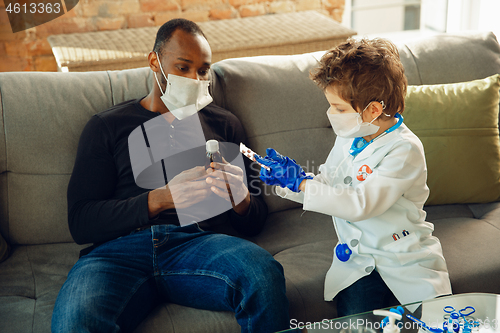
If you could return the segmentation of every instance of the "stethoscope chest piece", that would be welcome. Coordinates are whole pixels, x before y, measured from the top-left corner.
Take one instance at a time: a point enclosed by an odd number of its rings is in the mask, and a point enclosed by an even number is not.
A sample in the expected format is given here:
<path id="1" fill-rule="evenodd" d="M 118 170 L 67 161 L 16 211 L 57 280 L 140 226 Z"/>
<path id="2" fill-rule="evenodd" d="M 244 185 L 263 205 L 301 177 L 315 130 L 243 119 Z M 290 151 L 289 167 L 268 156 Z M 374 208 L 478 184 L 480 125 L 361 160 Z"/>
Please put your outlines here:
<path id="1" fill-rule="evenodd" d="M 336 246 L 335 251 L 337 257 L 340 261 L 344 262 L 348 261 L 352 253 L 352 251 L 348 246 L 348 245 L 344 243 L 341 243 Z"/>

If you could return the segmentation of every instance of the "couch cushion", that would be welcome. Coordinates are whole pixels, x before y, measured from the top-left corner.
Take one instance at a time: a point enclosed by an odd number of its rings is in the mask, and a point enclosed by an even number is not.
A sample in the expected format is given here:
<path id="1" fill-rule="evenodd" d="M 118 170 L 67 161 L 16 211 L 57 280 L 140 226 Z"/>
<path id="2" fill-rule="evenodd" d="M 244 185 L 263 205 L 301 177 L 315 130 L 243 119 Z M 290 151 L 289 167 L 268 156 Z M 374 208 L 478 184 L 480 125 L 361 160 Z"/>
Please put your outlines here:
<path id="1" fill-rule="evenodd" d="M 0 73 L 0 125 L 2 125 L 0 136 L 0 231 L 11 244 L 37 244 L 72 241 L 67 225 L 67 212 L 66 194 L 67 186 L 73 167 L 77 146 L 82 129 L 93 114 L 103 111 L 115 104 L 131 99 L 146 95 L 153 82 L 152 73 L 149 67 L 124 71 L 76 73 Z"/>
<path id="2" fill-rule="evenodd" d="M 286 280 L 287 296 L 290 302 L 290 319 L 297 322 L 316 321 L 337 317 L 336 306 L 336 300 L 330 302 L 324 301 L 324 282 L 326 274 L 331 265 L 333 258 L 333 247 L 336 241 L 334 237 L 332 239 L 314 242 L 296 246 L 280 252 L 274 256 L 276 260 L 282 264 L 285 272 Z"/>
<path id="3" fill-rule="evenodd" d="M 195 328 L 199 329 L 199 332 L 210 333 L 218 333 L 222 332 L 233 333 L 237 333 L 241 332 L 241 328 L 236 320 L 233 312 L 225 311 L 212 311 L 196 309 L 174 304 L 165 303 L 160 305 L 148 315 L 148 316 L 136 329 L 133 333 L 150 333 L 154 332 L 169 333 L 192 333 Z"/>
<path id="4" fill-rule="evenodd" d="M 404 115 L 406 124 L 420 139 L 424 146 L 428 169 L 428 185 L 431 191 L 426 205 L 461 203 L 482 203 L 500 200 L 500 143 L 498 131 L 500 75 L 496 74 L 485 79 L 453 84 L 435 85 L 409 86 Z"/>
<path id="5" fill-rule="evenodd" d="M 140 68 L 122 71 L 107 71 L 110 83 L 112 100 L 112 104 L 115 105 L 132 99 L 136 99 L 145 96 L 152 89 L 153 85 L 157 84 L 152 71 L 149 67 Z"/>
<path id="6" fill-rule="evenodd" d="M 4 126 L 3 133 L 6 147 L 4 165 L 6 173 L 0 184 L 2 188 L 0 206 L 2 207 L 1 228 L 3 234 L 11 244 L 37 244 L 55 242 L 72 241 L 67 225 L 66 202 L 66 188 L 73 166 L 78 140 L 83 127 L 91 115 L 110 106 L 111 101 L 108 77 L 106 73 L 0 73 L 1 90 L 0 103 Z"/>
<path id="7" fill-rule="evenodd" d="M 82 247 L 73 243 L 60 244 L 37 245 L 27 246 L 15 246 L 12 250 L 12 255 L 4 262 L 0 264 L 0 332 L 49 332 L 53 307 L 58 293 L 66 278 L 67 274 L 78 258 L 78 254 Z M 16 316 L 17 320 L 11 316 Z"/>
<path id="8" fill-rule="evenodd" d="M 408 79 L 409 85 L 455 83 L 484 78 L 495 74 L 500 73 L 500 47 L 494 34 L 490 32 L 483 32 L 471 31 L 458 34 L 442 34 L 430 37 L 417 38 L 398 45 Z M 414 65 L 407 66 L 410 62 L 409 56 L 413 59 Z"/>
<path id="9" fill-rule="evenodd" d="M 34 328 L 34 310 L 36 306 L 36 302 L 34 299 L 16 296 L 0 296 L 0 332 L 18 333 L 35 332 L 50 332 L 50 326 L 43 325 L 41 328 Z"/>
<path id="10" fill-rule="evenodd" d="M 433 234 L 439 238 L 448 267 L 453 293 L 482 292 L 500 294 L 500 269 L 498 257 L 500 250 L 500 202 L 495 203 L 464 205 L 453 205 L 429 206 L 425 208 L 428 213 L 428 220 L 436 226 Z"/>
<path id="11" fill-rule="evenodd" d="M 325 241 L 331 241 L 331 251 L 336 241 L 336 237 L 331 216 L 326 215 L 314 212 L 304 212 L 301 207 L 274 213 L 269 215 L 263 230 L 257 237 L 250 238 L 251 241 L 264 248 L 274 256 L 282 252 L 302 245 Z"/>

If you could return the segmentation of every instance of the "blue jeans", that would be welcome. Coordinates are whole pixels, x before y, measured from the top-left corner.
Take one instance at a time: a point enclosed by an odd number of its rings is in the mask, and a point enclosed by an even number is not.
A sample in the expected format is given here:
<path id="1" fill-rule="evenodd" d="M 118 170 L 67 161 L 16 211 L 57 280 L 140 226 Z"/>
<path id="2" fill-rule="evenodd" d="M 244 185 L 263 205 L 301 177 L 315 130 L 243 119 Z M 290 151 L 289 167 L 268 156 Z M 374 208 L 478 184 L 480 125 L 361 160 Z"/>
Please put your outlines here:
<path id="1" fill-rule="evenodd" d="M 56 300 L 52 321 L 52 332 L 131 332 L 158 305 L 163 302 L 174 303 L 195 308 L 218 311 L 233 311 L 243 332 L 273 332 L 289 328 L 288 302 L 285 292 L 285 281 L 282 267 L 267 251 L 248 241 L 238 238 L 201 230 L 195 224 L 184 227 L 169 225 L 158 225 L 105 243 L 79 259 L 72 269 Z"/>
<path id="2" fill-rule="evenodd" d="M 400 304 L 382 279 L 378 272 L 375 269 L 371 274 L 360 279 L 350 286 L 339 292 L 336 297 L 337 301 L 337 313 L 338 317 L 342 317 L 346 316 L 389 307 Z"/>

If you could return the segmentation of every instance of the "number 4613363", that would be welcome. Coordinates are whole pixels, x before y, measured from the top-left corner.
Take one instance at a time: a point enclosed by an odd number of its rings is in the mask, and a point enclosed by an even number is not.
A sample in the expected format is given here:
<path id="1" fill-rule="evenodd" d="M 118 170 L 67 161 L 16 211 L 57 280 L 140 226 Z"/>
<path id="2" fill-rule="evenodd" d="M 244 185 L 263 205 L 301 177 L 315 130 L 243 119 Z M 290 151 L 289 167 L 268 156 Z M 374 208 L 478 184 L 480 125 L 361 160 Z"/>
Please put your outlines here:
<path id="1" fill-rule="evenodd" d="M 6 8 L 6 12 L 10 14 L 18 14 L 22 13 L 24 14 L 29 13 L 33 14 L 38 13 L 42 14 L 43 12 L 48 14 L 53 13 L 61 13 L 61 3 L 28 3 L 30 4 L 9 3 Z"/>

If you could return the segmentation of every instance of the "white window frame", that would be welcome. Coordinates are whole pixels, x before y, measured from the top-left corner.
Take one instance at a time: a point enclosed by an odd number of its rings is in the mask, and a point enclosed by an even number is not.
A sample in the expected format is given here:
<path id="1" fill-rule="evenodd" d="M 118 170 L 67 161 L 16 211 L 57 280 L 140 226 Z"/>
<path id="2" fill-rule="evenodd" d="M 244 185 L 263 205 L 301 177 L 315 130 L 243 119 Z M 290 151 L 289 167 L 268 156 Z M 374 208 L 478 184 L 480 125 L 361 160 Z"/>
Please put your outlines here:
<path id="1" fill-rule="evenodd" d="M 365 6 L 356 8 L 352 6 L 352 0 L 345 0 L 345 4 L 342 24 L 351 28 L 352 11 L 361 10 L 369 10 L 371 7 L 375 9 L 392 6 L 410 5 L 421 3 L 421 16 L 420 33 L 434 33 L 455 32 L 467 30 L 483 30 L 492 31 L 500 38 L 500 21 L 497 17 L 500 12 L 500 0 L 446 0 L 446 8 L 435 8 L 437 1 L 433 0 L 423 0 L 407 1 L 395 0 L 390 4 Z M 444 9 L 445 15 L 436 14 L 436 12 L 442 12 Z M 440 19 L 432 16 L 433 14 L 443 18 Z M 394 33 L 405 33 L 403 31 Z"/>

